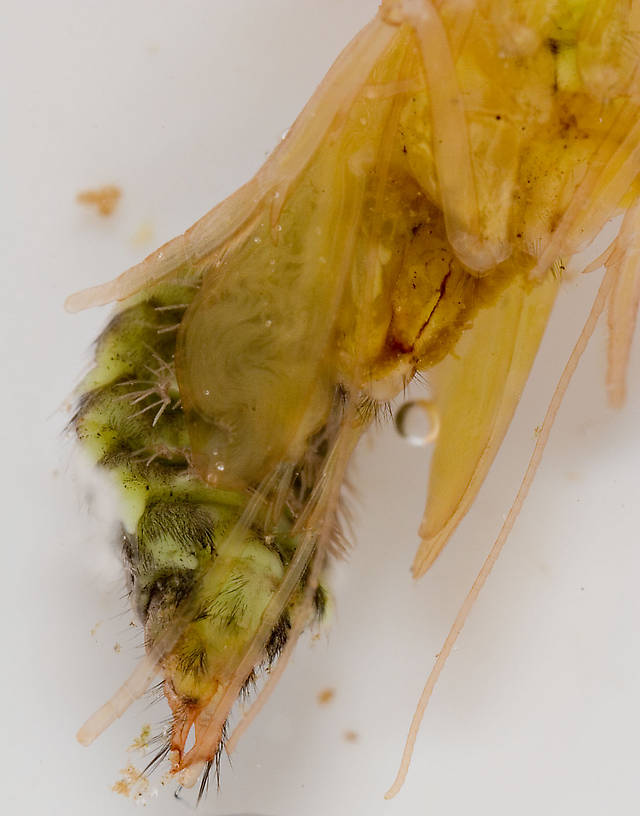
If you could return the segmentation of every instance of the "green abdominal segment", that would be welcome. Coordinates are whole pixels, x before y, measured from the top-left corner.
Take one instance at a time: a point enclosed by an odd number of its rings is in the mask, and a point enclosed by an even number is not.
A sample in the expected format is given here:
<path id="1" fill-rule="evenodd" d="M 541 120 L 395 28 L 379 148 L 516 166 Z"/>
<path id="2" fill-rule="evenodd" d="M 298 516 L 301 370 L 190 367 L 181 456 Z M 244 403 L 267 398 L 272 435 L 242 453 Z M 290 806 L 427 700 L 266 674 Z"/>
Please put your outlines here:
<path id="1" fill-rule="evenodd" d="M 165 693 L 175 715 L 171 747 L 179 755 L 196 716 L 224 685 L 258 630 L 264 612 L 279 587 L 298 544 L 292 529 L 295 518 L 295 502 L 282 503 L 275 519 L 259 509 L 247 512 L 250 491 L 214 488 L 199 477 L 191 465 L 189 441 L 174 369 L 177 328 L 199 283 L 160 284 L 117 313 L 97 341 L 95 366 L 81 384 L 79 405 L 72 424 L 83 447 L 97 465 L 109 474 L 121 497 L 124 550 L 134 608 L 144 625 L 147 650 L 173 628 L 178 627 L 176 644 L 162 659 Z M 294 610 L 301 600 L 306 585 L 304 577 L 282 612 L 264 647 L 261 661 L 246 678 L 245 686 L 253 684 L 257 669 L 271 665 L 286 643 Z M 321 617 L 326 604 L 323 587 L 316 588 L 314 597 L 316 615 Z"/>

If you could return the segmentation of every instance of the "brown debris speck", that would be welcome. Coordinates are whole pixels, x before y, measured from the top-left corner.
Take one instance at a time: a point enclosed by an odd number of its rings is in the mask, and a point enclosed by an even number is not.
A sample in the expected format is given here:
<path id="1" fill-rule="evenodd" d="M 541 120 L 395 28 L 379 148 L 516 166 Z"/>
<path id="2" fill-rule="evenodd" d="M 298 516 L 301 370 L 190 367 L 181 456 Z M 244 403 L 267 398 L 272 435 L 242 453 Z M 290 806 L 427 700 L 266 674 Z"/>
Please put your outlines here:
<path id="1" fill-rule="evenodd" d="M 354 743 L 358 741 L 359 736 L 357 732 L 352 730 L 344 731 L 344 740 L 350 743 Z"/>
<path id="2" fill-rule="evenodd" d="M 330 688 L 326 688 L 317 694 L 317 702 L 321 705 L 325 705 L 329 703 L 334 699 L 335 695 L 335 689 Z"/>
<path id="3" fill-rule="evenodd" d="M 148 790 L 149 786 L 149 782 L 131 763 L 128 766 L 120 771 L 123 777 L 115 782 L 111 789 L 115 792 L 126 797 L 135 796 L 140 796 Z"/>
<path id="4" fill-rule="evenodd" d="M 112 790 L 117 793 L 124 796 L 129 796 L 130 790 L 129 783 L 124 779 L 120 779 L 112 786 Z"/>
<path id="5" fill-rule="evenodd" d="M 114 185 L 106 185 L 104 187 L 82 191 L 77 194 L 76 199 L 78 203 L 96 207 L 99 214 L 105 217 L 111 215 L 114 211 L 122 194 L 120 188 Z"/>

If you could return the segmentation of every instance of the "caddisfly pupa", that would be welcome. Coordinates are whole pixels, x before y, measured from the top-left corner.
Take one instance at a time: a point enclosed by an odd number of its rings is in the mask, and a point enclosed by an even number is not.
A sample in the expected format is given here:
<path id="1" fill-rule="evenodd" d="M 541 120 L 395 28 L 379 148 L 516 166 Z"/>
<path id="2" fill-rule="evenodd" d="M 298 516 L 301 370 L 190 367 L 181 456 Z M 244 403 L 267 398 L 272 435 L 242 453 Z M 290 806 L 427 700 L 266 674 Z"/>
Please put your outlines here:
<path id="1" fill-rule="evenodd" d="M 476 497 L 510 423 L 568 268 L 611 220 L 618 219 L 602 253 L 583 263 L 602 281 L 545 419 L 542 415 L 532 441 L 533 462 L 499 538 L 501 544 L 516 518 L 569 380 L 603 311 L 609 316 L 608 390 L 613 403 L 621 404 L 638 297 L 636 258 L 638 139 L 637 4 L 601 3 L 465 3 L 400 0 L 386 3 L 343 52 L 295 123 L 255 178 L 192 227 L 113 282 L 70 298 L 71 309 L 118 300 L 116 311 L 96 344 L 96 365 L 83 382 L 73 425 L 85 449 L 122 493 L 123 546 L 134 607 L 144 624 L 147 653 L 124 687 L 81 728 L 80 740 L 89 744 L 159 677 L 172 712 L 171 729 L 161 750 L 180 785 L 204 784 L 226 744 L 233 750 L 256 708 L 232 719 L 237 700 L 257 690 L 259 707 L 284 666 L 300 633 L 325 614 L 329 601 L 329 564 L 345 550 L 343 484 L 355 445 L 416 377 L 427 381 L 440 422 L 414 574 L 418 578 L 430 568 Z M 454 641 L 449 639 L 435 664 L 438 673 Z M 375 664 L 364 672 L 367 684 L 376 681 Z M 399 782 L 409 765 L 406 751 Z"/>

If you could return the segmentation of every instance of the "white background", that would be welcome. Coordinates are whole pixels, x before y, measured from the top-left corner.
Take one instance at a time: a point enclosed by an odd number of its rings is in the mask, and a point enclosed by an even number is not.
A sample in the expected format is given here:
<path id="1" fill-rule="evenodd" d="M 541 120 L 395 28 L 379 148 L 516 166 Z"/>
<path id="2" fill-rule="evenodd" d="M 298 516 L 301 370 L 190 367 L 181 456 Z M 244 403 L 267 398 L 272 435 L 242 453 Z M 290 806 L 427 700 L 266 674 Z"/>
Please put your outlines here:
<path id="1" fill-rule="evenodd" d="M 3 566 L 1 575 L 2 811 L 13 814 L 127 814 L 136 806 L 110 790 L 122 766 L 142 759 L 125 751 L 145 721 L 156 725 L 167 715 L 163 704 L 140 703 L 88 750 L 74 742 L 75 729 L 124 679 L 141 654 L 141 634 L 131 629 L 110 526 L 100 515 L 76 466 L 72 443 L 61 434 L 68 415 L 62 406 L 90 358 L 89 347 L 108 314 L 104 310 L 69 317 L 61 307 L 68 292 L 112 277 L 184 228 L 253 174 L 295 116 L 343 45 L 376 10 L 375 0 L 125 0 L 36 0 L 30 3 L 3 0 L 0 39 L 3 114 L 1 162 L 2 330 Z M 598 279 L 566 284 L 510 435 L 473 510 L 431 572 L 415 586 L 408 575 L 427 481 L 427 453 L 407 447 L 389 427 L 366 441 L 355 462 L 357 547 L 335 576 L 336 612 L 331 631 L 314 644 L 302 643 L 278 690 L 223 774 L 222 793 L 211 792 L 201 813 L 282 816 L 410 814 L 636 814 L 639 808 L 640 648 L 638 641 L 640 557 L 640 383 L 637 346 L 632 359 L 628 405 L 616 415 L 604 401 L 605 333 L 599 330 L 566 399 L 530 499 L 441 680 L 424 722 L 407 786 L 393 803 L 381 798 L 393 778 L 414 704 L 444 636 L 510 505 L 555 382 L 587 312 Z M 109 220 L 75 203 L 77 190 L 109 183 L 121 185 L 124 199 Z M 155 776 L 147 809 L 159 815 L 185 812 Z M 315 695 L 325 687 L 336 688 L 333 703 L 319 707 Z M 357 743 L 344 741 L 346 730 L 358 732 Z"/>

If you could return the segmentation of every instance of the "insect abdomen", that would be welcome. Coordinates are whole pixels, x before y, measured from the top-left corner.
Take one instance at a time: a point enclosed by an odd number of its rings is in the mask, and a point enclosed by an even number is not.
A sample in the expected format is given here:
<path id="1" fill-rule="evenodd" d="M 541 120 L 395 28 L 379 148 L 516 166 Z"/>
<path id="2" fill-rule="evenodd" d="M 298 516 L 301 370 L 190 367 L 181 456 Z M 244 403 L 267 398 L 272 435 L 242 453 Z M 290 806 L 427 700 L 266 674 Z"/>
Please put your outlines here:
<path id="1" fill-rule="evenodd" d="M 143 623 L 147 649 L 175 629 L 174 646 L 162 657 L 165 691 L 175 717 L 171 747 L 179 756 L 190 728 L 198 714 L 224 685 L 256 633 L 266 608 L 276 592 L 296 547 L 290 511 L 283 506 L 278 519 L 271 519 L 269 536 L 255 513 L 247 522 L 242 518 L 249 498 L 246 492 L 219 489 L 204 482 L 191 468 L 189 440 L 176 377 L 174 361 L 177 328 L 198 286 L 157 285 L 148 296 L 116 314 L 96 343 L 96 365 L 83 382 L 74 428 L 85 449 L 102 470 L 108 471 L 123 497 L 124 556 L 129 571 L 133 605 Z M 271 664 L 287 641 L 291 610 L 299 601 L 305 580 L 280 616 L 263 650 L 262 663 Z M 322 614 L 325 604 L 316 602 L 316 614 Z"/>

